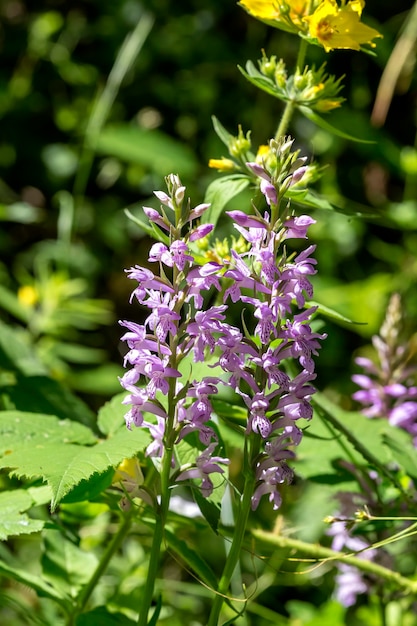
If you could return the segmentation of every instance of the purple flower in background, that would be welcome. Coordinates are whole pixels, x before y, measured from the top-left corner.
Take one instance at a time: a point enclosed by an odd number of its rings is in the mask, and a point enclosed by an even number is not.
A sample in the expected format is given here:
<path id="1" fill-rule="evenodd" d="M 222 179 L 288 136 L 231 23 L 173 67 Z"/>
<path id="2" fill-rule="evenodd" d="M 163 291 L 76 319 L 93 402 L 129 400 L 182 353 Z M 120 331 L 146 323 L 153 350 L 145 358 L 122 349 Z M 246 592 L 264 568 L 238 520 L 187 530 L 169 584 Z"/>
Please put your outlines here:
<path id="1" fill-rule="evenodd" d="M 417 368 L 409 366 L 407 348 L 399 340 L 400 325 L 402 315 L 400 298 L 398 294 L 393 294 L 390 300 L 384 322 L 381 327 L 379 336 L 374 336 L 372 342 L 377 354 L 377 359 L 375 363 L 367 358 L 359 357 L 355 360 L 356 364 L 364 370 L 366 374 L 354 374 L 351 379 L 361 388 L 352 395 L 354 400 L 363 405 L 362 411 L 365 416 L 371 418 L 387 418 L 391 425 L 400 427 L 410 433 L 413 438 L 414 446 L 417 447 L 417 386 L 412 384 Z"/>
<path id="2" fill-rule="evenodd" d="M 335 579 L 335 597 L 343 606 L 347 607 L 352 606 L 356 603 L 358 595 L 368 592 L 370 588 L 370 583 L 359 570 L 352 566 L 342 563 L 338 563 L 338 573 Z M 341 520 L 333 522 L 328 532 L 333 538 L 331 548 L 339 553 L 345 549 L 349 552 L 359 553 L 355 555 L 366 560 L 373 560 L 378 552 L 374 549 L 370 548 L 369 544 L 363 539 L 359 537 L 352 537 L 348 532 L 346 522 Z"/>

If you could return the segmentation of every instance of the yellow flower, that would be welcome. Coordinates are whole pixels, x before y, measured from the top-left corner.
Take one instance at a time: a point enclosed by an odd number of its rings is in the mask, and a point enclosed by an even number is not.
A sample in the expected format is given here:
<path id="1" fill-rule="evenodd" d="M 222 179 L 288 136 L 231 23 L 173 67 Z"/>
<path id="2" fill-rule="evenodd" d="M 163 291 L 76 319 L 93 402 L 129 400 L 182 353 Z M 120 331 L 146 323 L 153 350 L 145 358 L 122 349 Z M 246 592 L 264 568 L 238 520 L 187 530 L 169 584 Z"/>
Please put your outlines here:
<path id="1" fill-rule="evenodd" d="M 17 296 L 19 300 L 24 306 L 32 308 L 38 303 L 39 299 L 39 294 L 35 287 L 29 285 L 25 285 L 20 287 L 18 291 Z"/>
<path id="2" fill-rule="evenodd" d="M 236 165 L 231 159 L 228 159 L 224 157 L 220 158 L 222 159 L 210 159 L 208 165 L 211 168 L 216 169 L 220 171 L 229 171 L 235 169 Z"/>
<path id="3" fill-rule="evenodd" d="M 316 38 L 327 52 L 333 49 L 347 49 L 360 50 L 361 44 L 369 44 L 374 47 L 373 39 L 382 36 L 378 31 L 360 22 L 361 13 L 365 4 L 363 0 L 350 0 L 347 4 L 342 0 L 343 4 L 340 8 L 335 0 L 323 0 L 319 5 L 312 15 L 303 18 L 308 24 L 310 36 Z"/>
<path id="4" fill-rule="evenodd" d="M 278 28 L 292 32 L 296 32 L 299 30 L 305 30 L 305 26 L 302 20 L 308 12 L 309 0 L 240 0 L 239 4 L 251 15 L 256 18 Z"/>

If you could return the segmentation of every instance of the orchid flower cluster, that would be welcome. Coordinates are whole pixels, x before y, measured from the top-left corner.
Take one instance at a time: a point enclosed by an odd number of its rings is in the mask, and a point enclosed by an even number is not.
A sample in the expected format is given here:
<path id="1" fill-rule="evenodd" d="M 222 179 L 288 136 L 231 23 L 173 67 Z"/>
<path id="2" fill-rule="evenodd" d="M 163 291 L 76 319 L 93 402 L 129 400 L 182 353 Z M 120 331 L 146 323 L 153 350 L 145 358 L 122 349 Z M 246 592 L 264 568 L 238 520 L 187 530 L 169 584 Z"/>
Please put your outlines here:
<path id="1" fill-rule="evenodd" d="M 356 374 L 351 378 L 361 389 L 353 393 L 353 399 L 363 405 L 362 413 L 369 418 L 387 418 L 391 425 L 400 427 L 410 433 L 413 438 L 415 447 L 417 447 L 417 386 L 412 382 L 416 372 L 416 367 L 409 364 L 410 354 L 408 346 L 402 343 L 399 338 L 402 317 L 400 295 L 393 294 L 389 303 L 385 320 L 380 330 L 380 334 L 373 337 L 372 342 L 378 356 L 378 363 L 374 363 L 370 358 L 358 357 L 354 361 L 367 373 L 363 374 Z"/>
<path id="2" fill-rule="evenodd" d="M 185 188 L 174 174 L 167 178 L 168 193 L 154 192 L 162 205 L 160 211 L 144 207 L 148 219 L 168 237 L 151 247 L 148 261 L 159 265 L 159 273 L 138 265 L 127 270 L 128 277 L 137 283 L 132 295 L 148 313 L 144 323 L 120 321 L 127 331 L 122 338 L 129 345 L 124 364 L 128 369 L 120 382 L 128 393 L 124 402 L 130 406 L 125 418 L 128 429 L 134 426 L 148 429 L 152 440 L 147 449 L 147 456 L 157 459 L 169 453 L 173 482 L 200 478 L 202 495 L 210 496 L 213 490 L 212 473 L 222 473 L 229 460 L 215 454 L 220 445 L 212 419 L 214 412 L 210 398 L 224 385 L 243 398 L 248 417 L 244 432 L 253 441 L 250 461 L 256 482 L 250 505 L 255 509 L 263 495 L 268 495 L 275 510 L 281 505 L 280 484 L 291 481 L 292 473 L 287 464 L 303 435 L 296 421 L 311 419 L 315 356 L 325 335 L 313 332 L 310 323 L 316 309 L 306 303 L 314 295 L 309 277 L 316 273 L 313 244 L 298 253 L 289 253 L 286 243 L 292 239 L 306 239 L 308 227 L 315 221 L 307 215 L 295 216 L 288 205 L 278 214 L 282 197 L 286 189 L 301 179 L 306 169 L 305 160 L 291 152 L 292 140 L 286 138 L 280 142 L 272 141 L 271 148 L 276 154 L 276 163 L 286 163 L 286 171 L 272 172 L 255 162 L 247 165 L 258 178 L 268 209 L 262 215 L 256 208 L 253 216 L 238 210 L 227 212 L 234 226 L 247 243 L 247 251 L 239 253 L 232 248 L 229 258 L 219 262 L 210 261 L 199 264 L 192 246 L 211 232 L 212 224 L 195 224 L 208 207 L 205 203 L 191 209 L 185 198 Z M 197 381 L 188 373 L 181 372 L 181 362 L 191 354 L 195 363 L 209 360 L 224 373 L 220 376 L 206 376 Z M 196 432 L 202 449 L 188 466 L 179 466 L 174 447 L 191 434 Z M 241 328 L 228 322 L 228 306 L 239 301 L 246 305 Z M 299 371 L 294 375 L 287 365 L 292 359 L 299 363 Z M 218 293 L 216 302 L 209 307 L 206 302 L 213 291 Z M 167 212 L 167 208 L 174 216 L 174 223 Z"/>

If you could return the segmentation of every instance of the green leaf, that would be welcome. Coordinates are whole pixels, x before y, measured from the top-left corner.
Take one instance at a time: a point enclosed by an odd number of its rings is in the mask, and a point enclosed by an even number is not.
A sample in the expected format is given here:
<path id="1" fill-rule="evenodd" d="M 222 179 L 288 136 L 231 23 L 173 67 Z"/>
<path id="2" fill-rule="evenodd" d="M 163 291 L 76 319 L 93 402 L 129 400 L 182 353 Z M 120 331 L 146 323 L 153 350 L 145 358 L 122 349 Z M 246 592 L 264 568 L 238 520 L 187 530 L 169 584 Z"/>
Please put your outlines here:
<path id="1" fill-rule="evenodd" d="M 71 490 L 61 501 L 63 503 L 75 503 L 92 501 L 102 493 L 111 485 L 114 474 L 114 468 L 112 466 L 101 474 L 95 473 L 87 479 L 84 479 Z"/>
<path id="2" fill-rule="evenodd" d="M 170 548 L 176 552 L 176 553 L 197 576 L 203 583 L 213 589 L 217 589 L 218 583 L 216 576 L 211 568 L 195 548 L 191 548 L 185 541 L 179 538 L 177 533 L 168 527 L 165 527 L 165 537 Z"/>
<path id="3" fill-rule="evenodd" d="M 340 323 L 341 322 L 348 324 L 362 325 L 366 325 L 366 322 L 360 322 L 354 321 L 343 315 L 331 308 L 321 304 L 315 301 L 309 300 L 305 306 L 310 307 L 317 306 L 318 313 L 335 321 Z"/>
<path id="4" fill-rule="evenodd" d="M 285 193 L 285 197 L 287 197 L 293 201 L 293 202 L 310 208 L 314 208 L 328 210 L 338 210 L 326 199 L 309 190 L 305 190 L 295 189 L 289 188 Z"/>
<path id="5" fill-rule="evenodd" d="M 110 125 L 101 130 L 94 147 L 98 153 L 114 156 L 125 161 L 142 165 L 161 176 L 165 176 L 171 172 L 190 177 L 196 174 L 197 162 L 193 152 L 185 145 L 173 139 L 168 135 L 160 131 L 140 128 L 129 124 L 120 124 Z"/>
<path id="6" fill-rule="evenodd" d="M 27 569 L 22 569 L 15 567 L 9 565 L 0 560 L 0 574 L 8 578 L 16 581 L 32 589 L 41 597 L 48 598 L 57 602 L 62 606 L 67 607 L 68 611 L 71 605 L 69 599 L 63 594 L 49 585 L 38 575 L 33 575 L 28 572 Z"/>
<path id="7" fill-rule="evenodd" d="M 50 583 L 55 589 L 71 597 L 76 597 L 82 586 L 88 582 L 97 566 L 98 560 L 93 552 L 85 552 L 73 543 L 66 539 L 60 531 L 50 529 L 43 532 L 43 554 L 41 560 L 43 579 Z"/>
<path id="8" fill-rule="evenodd" d="M 411 440 L 411 436 L 405 431 L 398 428 L 389 432 L 384 432 L 382 436 L 383 442 L 387 447 L 392 457 L 414 482 L 417 482 L 417 459 L 416 450 Z"/>
<path id="9" fill-rule="evenodd" d="M 375 468 L 388 476 L 398 488 L 397 483 L 386 467 L 392 459 L 388 449 L 384 444 L 384 434 L 396 431 L 385 419 L 369 419 L 360 413 L 345 411 L 333 403 L 323 393 L 315 393 L 312 402 L 324 412 L 323 416 L 317 414 L 305 430 L 303 440 L 297 451 L 296 472 L 314 482 L 325 484 L 334 487 L 335 491 L 359 489 L 353 475 L 345 469 L 345 463 L 358 467 L 364 466 Z M 351 434 L 349 438 L 342 430 L 338 430 L 332 421 L 327 419 L 325 415 L 332 416 Z"/>
<path id="10" fill-rule="evenodd" d="M 248 177 L 237 174 L 221 177 L 211 182 L 206 191 L 204 202 L 209 203 L 211 205 L 203 215 L 201 220 L 205 223 L 211 223 L 216 225 L 224 208 L 230 200 L 247 188 L 250 182 Z"/>
<path id="11" fill-rule="evenodd" d="M 234 138 L 225 128 L 218 119 L 218 118 L 213 115 L 212 117 L 212 121 L 214 129 L 216 133 L 223 143 L 228 147 L 229 147 L 230 143 Z"/>
<path id="12" fill-rule="evenodd" d="M 105 606 L 99 606 L 88 612 L 81 615 L 77 616 L 75 624 L 77 626 L 135 626 L 136 622 L 134 622 L 121 613 L 110 612 Z"/>
<path id="13" fill-rule="evenodd" d="M 324 130 L 330 133 L 341 137 L 348 140 L 366 144 L 374 144 L 376 141 L 358 138 L 353 136 L 348 133 L 341 130 L 335 127 L 326 121 L 321 118 L 318 114 L 307 107 L 303 106 L 299 106 L 298 108 L 305 117 Z"/>
<path id="14" fill-rule="evenodd" d="M 30 309 L 22 305 L 20 301 L 14 293 L 2 285 L 0 285 L 0 307 L 21 321 L 25 323 L 29 322 L 30 314 Z"/>
<path id="15" fill-rule="evenodd" d="M 125 209 L 124 211 L 127 217 L 141 229 L 145 233 L 153 239 L 155 239 L 169 246 L 169 237 L 162 232 L 159 228 L 156 228 L 154 224 L 147 221 L 144 221 L 138 217 L 132 214 L 129 209 Z"/>
<path id="16" fill-rule="evenodd" d="M 88 447 L 67 443 L 60 443 L 46 439 L 36 444 L 26 442 L 20 446 L 15 445 L 15 449 L 0 458 L 0 467 L 11 468 L 11 474 L 21 478 L 41 478 L 51 487 L 53 494 L 52 509 L 77 485 L 83 480 L 87 480 L 95 474 L 102 474 L 110 467 L 117 467 L 126 458 L 130 458 L 145 447 L 149 441 L 149 435 L 145 430 L 137 429 L 130 431 L 123 429 L 115 434 L 112 438 Z M 54 425 L 55 430 L 60 426 Z"/>
<path id="17" fill-rule="evenodd" d="M 116 433 L 120 428 L 125 426 L 124 416 L 126 412 L 126 405 L 122 405 L 122 400 L 126 397 L 126 393 L 122 391 L 122 393 L 115 395 L 111 400 L 107 402 L 99 409 L 97 421 L 100 431 L 105 435 L 110 437 Z"/>
<path id="18" fill-rule="evenodd" d="M 30 519 L 24 512 L 31 508 L 34 504 L 34 500 L 29 491 L 22 489 L 11 491 L 5 491 L 0 494 L 0 541 L 6 540 L 8 537 L 25 534 L 29 534 L 40 531 L 44 525 L 44 521 L 37 519 Z"/>
<path id="19" fill-rule="evenodd" d="M 24 447 L 34 447 L 41 445 L 52 446 L 56 443 L 74 443 L 86 445 L 95 443 L 97 439 L 88 427 L 70 420 L 60 420 L 54 416 L 43 414 L 29 413 L 17 411 L 1 411 L 0 416 L 0 454 L 6 456 Z"/>

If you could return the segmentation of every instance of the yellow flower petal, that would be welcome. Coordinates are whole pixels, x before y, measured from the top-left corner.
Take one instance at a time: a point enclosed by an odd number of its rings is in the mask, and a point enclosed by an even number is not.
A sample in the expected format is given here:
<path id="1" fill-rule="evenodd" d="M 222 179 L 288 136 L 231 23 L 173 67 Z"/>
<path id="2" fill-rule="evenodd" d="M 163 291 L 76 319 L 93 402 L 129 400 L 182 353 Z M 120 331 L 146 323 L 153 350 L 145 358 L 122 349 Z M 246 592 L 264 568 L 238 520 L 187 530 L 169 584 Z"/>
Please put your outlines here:
<path id="1" fill-rule="evenodd" d="M 383 36 L 378 31 L 360 22 L 360 18 L 364 4 L 363 0 L 351 0 L 340 8 L 335 0 L 323 0 L 312 15 L 304 18 L 309 27 L 309 33 L 312 37 L 316 38 L 326 51 L 334 49 L 349 49 L 360 50 L 360 46 L 364 44 L 376 45 L 371 41 L 375 38 Z"/>
<path id="2" fill-rule="evenodd" d="M 208 165 L 211 168 L 216 169 L 220 171 L 229 171 L 235 169 L 235 163 L 231 160 L 223 157 L 220 159 L 210 159 Z"/>

